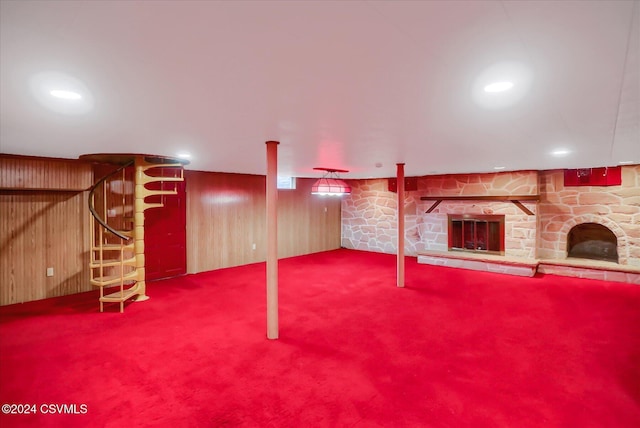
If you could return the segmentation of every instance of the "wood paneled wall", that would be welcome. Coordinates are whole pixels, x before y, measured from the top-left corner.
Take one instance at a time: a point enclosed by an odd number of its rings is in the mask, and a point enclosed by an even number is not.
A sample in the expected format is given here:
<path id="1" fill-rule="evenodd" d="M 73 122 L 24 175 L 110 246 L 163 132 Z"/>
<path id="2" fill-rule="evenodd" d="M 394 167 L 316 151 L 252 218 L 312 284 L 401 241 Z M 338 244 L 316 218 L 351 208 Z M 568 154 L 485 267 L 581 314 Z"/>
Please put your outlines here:
<path id="1" fill-rule="evenodd" d="M 72 294 L 91 290 L 88 273 L 89 253 L 89 216 L 86 199 L 88 192 L 16 192 L 0 191 L 0 305 L 18 303 L 50 297 Z M 50 277 L 45 276 L 48 267 L 54 268 L 54 275 Z"/>
<path id="2" fill-rule="evenodd" d="M 341 248 L 341 197 L 311 195 L 311 188 L 316 179 L 297 178 L 297 190 L 280 190 L 278 196 L 278 235 L 279 257 L 289 257 Z"/>
<path id="3" fill-rule="evenodd" d="M 17 188 L 0 190 L 0 305 L 18 303 L 91 290 L 88 273 L 89 253 L 89 214 L 87 204 L 88 191 L 69 191 L 68 188 L 86 188 L 90 183 L 91 169 L 85 163 L 62 160 L 4 157 L 0 161 L 0 174 L 3 178 L 2 185 L 15 184 Z M 46 269 L 53 267 L 54 275 L 47 278 Z M 37 188 L 50 190 L 23 190 L 23 188 Z M 14 172 L 18 177 L 12 178 Z"/>
<path id="4" fill-rule="evenodd" d="M 266 257 L 266 185 L 264 176 L 186 171 L 187 191 L 187 271 L 193 273 L 263 261 Z M 336 198 L 319 197 L 310 194 L 314 179 L 297 179 L 297 190 L 280 190 L 278 196 L 278 227 L 279 257 L 289 257 L 340 248 L 340 200 Z"/>
<path id="5" fill-rule="evenodd" d="M 0 155 L 0 269 L 0 305 L 5 305 L 82 292 L 94 289 L 89 282 L 90 225 L 86 190 L 93 182 L 91 164 L 80 161 Z M 264 261 L 266 256 L 265 176 L 186 171 L 187 205 L 187 269 L 192 273 Z M 340 199 L 310 195 L 313 179 L 299 179 L 296 190 L 279 190 L 279 257 L 287 257 L 340 248 Z M 54 277 L 46 277 L 47 267 L 54 267 Z"/>
<path id="6" fill-rule="evenodd" d="M 2 154 L 0 158 L 0 189 L 25 189 L 79 191 L 86 190 L 91 187 L 93 177 L 91 163 L 74 160 L 16 156 Z"/>

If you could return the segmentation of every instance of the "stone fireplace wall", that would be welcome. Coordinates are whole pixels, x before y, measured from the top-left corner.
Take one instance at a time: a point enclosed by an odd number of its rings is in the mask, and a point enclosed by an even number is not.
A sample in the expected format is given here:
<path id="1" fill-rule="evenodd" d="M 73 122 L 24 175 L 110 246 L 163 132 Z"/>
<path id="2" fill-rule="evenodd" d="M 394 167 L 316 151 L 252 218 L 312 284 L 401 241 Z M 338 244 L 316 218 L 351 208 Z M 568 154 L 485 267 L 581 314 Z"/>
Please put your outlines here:
<path id="1" fill-rule="evenodd" d="M 594 186 L 564 187 L 564 170 L 507 172 L 503 173 L 432 176 L 419 178 L 417 191 L 405 192 L 406 255 L 415 255 L 424 250 L 447 251 L 447 214 L 505 214 L 505 255 L 514 257 L 564 260 L 567 255 L 567 235 L 574 225 L 589 222 L 601 224 L 609 228 L 617 237 L 619 261 L 621 265 L 640 266 L 640 165 L 622 166 L 622 184 L 618 186 Z M 377 252 L 396 253 L 397 247 L 396 193 L 388 191 L 388 179 L 351 180 L 352 195 L 342 201 L 342 247 Z M 524 202 L 525 206 L 537 215 L 528 216 L 511 202 L 479 201 L 444 201 L 430 214 L 425 213 L 435 201 L 421 201 L 420 196 L 503 195 L 534 195 L 540 193 L 540 203 Z"/>
<path id="2" fill-rule="evenodd" d="M 539 185 L 542 198 L 538 206 L 540 226 L 540 235 L 538 241 L 538 257 L 545 259 L 565 259 L 567 254 L 568 233 L 573 226 L 584 223 L 596 223 L 607 227 L 616 235 L 618 247 L 619 264 L 624 265 L 640 266 L 640 165 L 622 166 L 622 184 L 618 186 L 586 186 L 564 187 L 564 170 L 541 171 L 539 175 Z"/>
<path id="3" fill-rule="evenodd" d="M 342 201 L 342 246 L 346 248 L 375 252 L 392 253 L 397 253 L 397 194 L 388 191 L 388 179 L 370 179 L 368 180 L 349 180 L 352 190 L 351 195 Z M 415 255 L 420 238 L 416 228 L 417 222 L 417 206 L 414 192 L 406 192 L 405 197 L 405 251 L 407 255 Z"/>
<path id="4" fill-rule="evenodd" d="M 527 215 L 511 202 L 495 201 L 460 201 L 444 200 L 429 214 L 424 213 L 436 202 L 419 200 L 423 196 L 489 196 L 534 195 L 538 193 L 538 176 L 535 170 L 487 174 L 470 174 L 431 176 L 418 179 L 418 190 L 405 193 L 405 254 L 414 256 L 425 250 L 447 251 L 448 244 L 447 231 L 447 214 L 488 214 L 505 215 L 505 256 L 536 258 L 537 215 Z M 342 247 L 377 252 L 397 253 L 397 194 L 388 190 L 388 179 L 351 180 L 352 195 L 342 201 Z M 536 202 L 522 202 L 525 206 L 536 214 Z"/>

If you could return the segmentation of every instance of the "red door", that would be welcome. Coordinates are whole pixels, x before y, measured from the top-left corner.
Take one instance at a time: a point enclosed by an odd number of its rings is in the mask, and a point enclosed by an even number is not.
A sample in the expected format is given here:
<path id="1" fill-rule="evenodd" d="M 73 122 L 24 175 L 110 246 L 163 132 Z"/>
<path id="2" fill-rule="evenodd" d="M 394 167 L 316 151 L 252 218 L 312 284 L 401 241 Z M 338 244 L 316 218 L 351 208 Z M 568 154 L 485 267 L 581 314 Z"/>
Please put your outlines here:
<path id="1" fill-rule="evenodd" d="M 157 208 L 152 208 L 145 211 L 145 258 L 146 280 L 152 280 L 171 277 L 186 274 L 186 182 L 157 182 L 148 184 L 147 187 L 152 189 L 168 190 L 177 189 L 177 195 L 163 195 L 146 198 L 146 202 L 162 202 L 165 207 Z M 164 168 L 158 168 L 163 176 L 172 176 L 179 175 L 179 170 Z"/>

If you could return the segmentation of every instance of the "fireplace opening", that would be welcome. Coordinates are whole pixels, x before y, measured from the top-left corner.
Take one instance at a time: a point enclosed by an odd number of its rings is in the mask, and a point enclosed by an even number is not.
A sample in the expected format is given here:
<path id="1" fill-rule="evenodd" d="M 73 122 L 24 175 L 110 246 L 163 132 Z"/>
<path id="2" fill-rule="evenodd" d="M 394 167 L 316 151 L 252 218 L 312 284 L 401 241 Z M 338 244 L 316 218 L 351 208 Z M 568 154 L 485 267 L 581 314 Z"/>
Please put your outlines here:
<path id="1" fill-rule="evenodd" d="M 458 251 L 477 252 L 499 254 L 504 254 L 504 216 L 500 215 L 448 215 L 448 246 L 450 251 Z"/>
<path id="2" fill-rule="evenodd" d="M 618 263 L 617 244 L 617 238 L 613 232 L 605 226 L 595 223 L 583 223 L 573 227 L 568 234 L 568 257 L 608 261 Z"/>

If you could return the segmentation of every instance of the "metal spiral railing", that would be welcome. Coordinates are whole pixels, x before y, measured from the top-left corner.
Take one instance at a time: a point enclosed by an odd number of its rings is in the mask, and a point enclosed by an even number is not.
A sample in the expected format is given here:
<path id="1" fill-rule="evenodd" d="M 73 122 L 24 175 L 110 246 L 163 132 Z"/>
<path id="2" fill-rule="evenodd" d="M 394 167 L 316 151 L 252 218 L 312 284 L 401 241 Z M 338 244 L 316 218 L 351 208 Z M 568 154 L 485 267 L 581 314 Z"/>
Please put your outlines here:
<path id="1" fill-rule="evenodd" d="M 130 239 L 130 237 L 126 236 L 113 228 L 102 218 L 100 216 L 98 212 L 96 211 L 94 202 L 96 190 L 108 180 L 117 174 L 124 171 L 127 167 L 133 166 L 136 160 L 133 160 L 123 165 L 111 173 L 106 175 L 93 185 L 90 190 L 88 199 L 89 207 L 90 212 L 93 217 L 99 224 L 110 232 L 122 239 L 126 241 Z M 103 187 L 105 193 L 107 188 Z"/>

